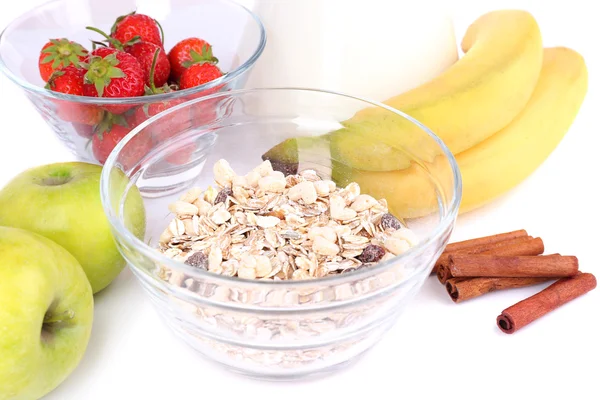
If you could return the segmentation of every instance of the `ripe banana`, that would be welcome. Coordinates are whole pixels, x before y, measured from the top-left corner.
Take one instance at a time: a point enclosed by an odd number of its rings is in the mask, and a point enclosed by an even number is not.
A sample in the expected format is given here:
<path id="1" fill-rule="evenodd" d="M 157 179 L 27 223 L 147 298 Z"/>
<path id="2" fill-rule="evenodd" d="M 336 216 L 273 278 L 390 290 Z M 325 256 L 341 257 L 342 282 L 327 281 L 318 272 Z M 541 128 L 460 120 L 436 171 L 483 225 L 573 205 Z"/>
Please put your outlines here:
<path id="1" fill-rule="evenodd" d="M 563 47 L 545 48 L 541 74 L 531 98 L 524 109 L 510 124 L 479 144 L 457 155 L 456 159 L 462 176 L 463 190 L 460 212 L 465 213 L 488 203 L 516 186 L 537 169 L 561 141 L 575 118 L 587 92 L 588 76 L 586 65 L 582 56 L 573 50 Z M 333 171 L 334 179 L 341 184 L 354 181 L 359 183 L 363 191 L 378 198 L 386 197 L 391 213 L 404 218 L 418 217 L 429 214 L 438 208 L 436 192 L 439 188 L 424 168 L 415 164 L 403 171 L 381 172 L 361 171 L 340 166 L 336 163 Z M 435 175 L 448 173 L 447 162 L 439 157 L 425 168 Z M 438 181 L 444 181 L 443 176 Z"/>
<path id="2" fill-rule="evenodd" d="M 500 196 L 523 181 L 541 165 L 562 140 L 575 118 L 587 92 L 588 82 L 588 74 L 585 61 L 581 55 L 573 50 L 562 47 L 544 49 L 544 61 L 541 75 L 535 90 L 524 111 L 508 126 L 485 141 L 456 156 L 457 161 L 463 177 L 463 197 L 460 210 L 466 212 L 481 206 Z"/>
<path id="3" fill-rule="evenodd" d="M 442 139 L 454 154 L 461 152 L 479 143 L 508 124 L 523 108 L 530 97 L 540 73 L 543 51 L 541 34 L 538 25 L 532 15 L 527 12 L 518 10 L 500 10 L 484 14 L 469 27 L 462 41 L 463 57 L 439 76 L 416 88 L 385 101 L 386 105 L 404 112 L 429 128 Z M 377 107 L 362 109 L 342 124 L 344 128 L 328 134 L 302 140 L 290 139 L 280 144 L 268 153 L 270 160 L 287 156 L 286 162 L 297 162 L 297 155 L 308 148 L 312 151 L 317 148 L 329 149 L 333 160 L 364 171 L 394 171 L 410 167 L 411 157 L 404 152 L 409 147 L 414 155 L 432 162 L 437 153 L 426 153 L 428 139 L 419 128 L 402 117 Z"/>

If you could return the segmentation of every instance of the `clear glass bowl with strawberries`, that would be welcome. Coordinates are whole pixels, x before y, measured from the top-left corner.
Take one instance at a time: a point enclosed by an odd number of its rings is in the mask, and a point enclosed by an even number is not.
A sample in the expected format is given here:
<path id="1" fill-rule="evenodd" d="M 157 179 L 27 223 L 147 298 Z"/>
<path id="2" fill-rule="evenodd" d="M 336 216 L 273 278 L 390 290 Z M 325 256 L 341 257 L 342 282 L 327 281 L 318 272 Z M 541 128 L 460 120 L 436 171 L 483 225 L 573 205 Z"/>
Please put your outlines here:
<path id="1" fill-rule="evenodd" d="M 259 19 L 247 9 L 233 1 L 221 0 L 207 0 L 200 2 L 177 0 L 140 3 L 133 0 L 57 0 L 36 8 L 13 21 L 0 36 L 0 70 L 23 89 L 31 102 L 59 138 L 83 161 L 103 164 L 116 144 L 133 129 L 160 112 L 189 100 L 217 92 L 240 88 L 245 82 L 247 74 L 263 51 L 266 41 L 265 31 Z M 202 109 L 181 117 L 152 137 L 138 143 L 135 152 L 145 154 L 153 145 L 168 138 L 170 133 L 212 119 L 214 111 L 209 103 Z M 187 154 L 170 159 L 174 168 L 179 168 L 192 158 L 190 147 Z"/>

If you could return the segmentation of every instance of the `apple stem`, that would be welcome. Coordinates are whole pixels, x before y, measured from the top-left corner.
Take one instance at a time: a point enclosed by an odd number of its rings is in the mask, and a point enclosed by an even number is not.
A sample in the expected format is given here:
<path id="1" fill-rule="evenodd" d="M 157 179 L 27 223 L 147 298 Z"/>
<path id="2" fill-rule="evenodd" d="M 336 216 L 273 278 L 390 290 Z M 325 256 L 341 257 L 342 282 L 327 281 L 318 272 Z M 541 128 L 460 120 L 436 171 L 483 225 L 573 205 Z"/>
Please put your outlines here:
<path id="1" fill-rule="evenodd" d="M 44 319 L 44 325 L 59 323 L 69 320 L 74 318 L 75 314 L 76 313 L 72 310 L 67 310 L 63 312 L 58 314 L 46 314 L 45 318 Z"/>

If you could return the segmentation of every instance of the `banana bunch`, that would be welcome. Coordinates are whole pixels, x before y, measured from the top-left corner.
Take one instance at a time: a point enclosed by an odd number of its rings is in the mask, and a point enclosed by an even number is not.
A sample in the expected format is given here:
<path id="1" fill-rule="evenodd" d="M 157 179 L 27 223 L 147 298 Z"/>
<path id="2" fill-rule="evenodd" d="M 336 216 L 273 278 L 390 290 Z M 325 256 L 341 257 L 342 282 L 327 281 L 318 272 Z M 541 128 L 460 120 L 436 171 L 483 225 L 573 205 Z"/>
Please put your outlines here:
<path id="1" fill-rule="evenodd" d="M 584 59 L 575 51 L 564 47 L 544 48 L 539 27 L 533 16 L 527 12 L 518 10 L 499 10 L 482 15 L 468 29 L 461 43 L 464 56 L 442 74 L 421 86 L 384 101 L 386 105 L 404 112 L 435 132 L 455 156 L 462 176 L 463 190 L 460 213 L 467 212 L 490 202 L 522 182 L 546 159 L 563 138 L 577 114 L 587 91 L 587 69 Z M 438 182 L 432 182 L 431 175 L 448 168 L 446 158 L 416 124 L 381 108 L 373 107 L 361 110 L 342 124 L 343 128 L 320 136 L 289 139 L 270 149 L 263 157 L 277 166 L 288 168 L 306 159 L 327 157 L 331 163 L 332 178 L 340 186 L 353 181 L 359 183 L 363 191 L 377 198 L 386 198 L 391 212 L 400 217 L 408 218 L 426 215 L 437 209 Z"/>

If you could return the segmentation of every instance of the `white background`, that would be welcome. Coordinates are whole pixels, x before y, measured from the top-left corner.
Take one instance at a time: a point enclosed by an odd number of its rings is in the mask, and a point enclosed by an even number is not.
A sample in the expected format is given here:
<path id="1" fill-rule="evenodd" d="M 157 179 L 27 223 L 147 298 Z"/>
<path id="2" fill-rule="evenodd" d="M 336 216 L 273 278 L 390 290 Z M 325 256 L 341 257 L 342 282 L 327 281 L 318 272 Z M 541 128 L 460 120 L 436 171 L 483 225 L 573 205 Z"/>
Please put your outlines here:
<path id="1" fill-rule="evenodd" d="M 97 296 L 93 334 L 84 360 L 64 384 L 46 398 L 54 400 L 216 398 L 305 399 L 309 398 L 360 399 L 370 396 L 385 399 L 419 399 L 424 398 L 463 399 L 528 398 L 600 399 L 600 326 L 599 321 L 600 289 L 566 305 L 513 335 L 505 335 L 495 327 L 495 317 L 505 308 L 538 291 L 540 287 L 500 292 L 458 305 L 453 304 L 436 279 L 432 277 L 401 320 L 378 345 L 354 366 L 325 379 L 299 383 L 270 383 L 249 380 L 222 370 L 203 360 L 173 337 L 161 323 L 130 273 L 127 269 L 110 288 Z M 600 29 L 592 1 L 482 1 L 457 2 L 452 6 L 459 40 L 469 23 L 483 13 L 495 8 L 522 8 L 532 11 L 540 24 L 546 46 L 565 45 L 575 49 L 585 56 L 590 73 L 589 92 L 577 120 L 557 150 L 526 182 L 490 206 L 459 218 L 453 240 L 524 228 L 534 235 L 542 237 L 550 251 L 578 255 L 581 269 L 600 276 L 598 166 L 600 95 L 599 75 Z M 0 77 L 0 119 L 2 123 L 0 149 L 0 186 L 24 169 L 36 165 L 73 159 L 29 104 L 18 88 L 4 77 Z M 37 0 L 2 1 L 0 8 L 0 27 L 41 2 Z"/>

